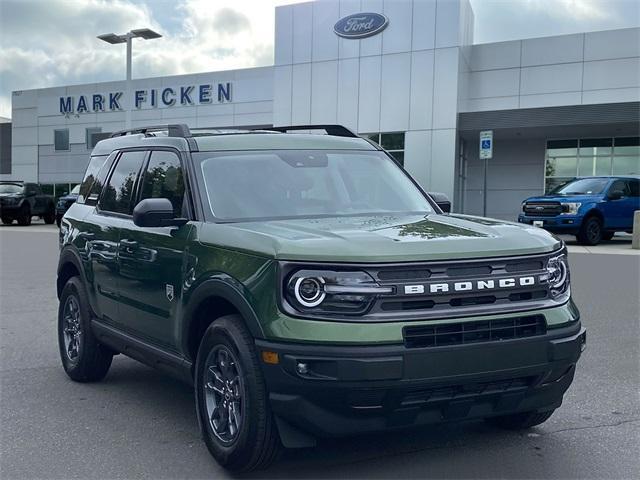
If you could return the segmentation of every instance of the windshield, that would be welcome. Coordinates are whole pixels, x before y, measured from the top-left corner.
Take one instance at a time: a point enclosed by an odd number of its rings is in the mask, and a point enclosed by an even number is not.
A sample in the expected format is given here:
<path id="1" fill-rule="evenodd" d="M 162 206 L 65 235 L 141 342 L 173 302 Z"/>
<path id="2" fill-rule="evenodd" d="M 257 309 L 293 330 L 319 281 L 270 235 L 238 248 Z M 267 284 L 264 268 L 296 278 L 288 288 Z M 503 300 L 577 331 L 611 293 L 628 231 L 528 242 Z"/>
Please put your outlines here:
<path id="1" fill-rule="evenodd" d="M 572 181 L 568 183 L 558 186 L 549 193 L 564 195 L 595 195 L 603 192 L 609 181 L 607 178 L 586 178 Z"/>
<path id="2" fill-rule="evenodd" d="M 8 194 L 17 193 L 21 193 L 23 190 L 23 186 L 18 184 L 0 184 L 0 193 L 10 193 Z"/>
<path id="3" fill-rule="evenodd" d="M 399 167 L 382 152 L 374 151 L 346 151 L 281 150 L 277 151 L 265 151 L 202 153 L 194 157 L 201 160 L 200 169 L 211 212 L 218 219 L 239 221 L 253 219 L 300 218 L 306 217 L 401 213 L 429 213 L 434 212 L 428 201 Z"/>
<path id="4" fill-rule="evenodd" d="M 71 190 L 70 194 L 77 195 L 79 194 L 80 188 L 80 184 L 78 184 Z"/>

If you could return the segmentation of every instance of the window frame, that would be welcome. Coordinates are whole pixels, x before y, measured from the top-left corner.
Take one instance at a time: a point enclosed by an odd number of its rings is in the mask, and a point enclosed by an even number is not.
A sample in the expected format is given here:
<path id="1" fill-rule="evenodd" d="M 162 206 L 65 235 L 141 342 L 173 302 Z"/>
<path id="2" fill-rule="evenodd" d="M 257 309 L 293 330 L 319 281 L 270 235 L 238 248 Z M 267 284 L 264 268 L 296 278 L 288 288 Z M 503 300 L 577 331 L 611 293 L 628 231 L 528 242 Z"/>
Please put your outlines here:
<path id="1" fill-rule="evenodd" d="M 132 203 L 134 199 L 137 199 L 140 179 L 142 170 L 146 164 L 150 154 L 149 148 L 144 147 L 135 147 L 131 148 L 124 148 L 118 151 L 117 150 L 117 155 L 111 165 L 103 186 L 95 205 L 96 213 L 105 216 L 116 217 L 126 219 L 132 219 L 132 214 L 135 207 Z M 105 210 L 100 206 L 105 193 L 106 187 L 110 182 L 112 177 L 123 154 L 130 152 L 139 152 L 141 151 L 145 153 L 145 155 L 137 172 L 131 197 L 129 201 L 129 205 L 131 212 L 130 214 Z"/>
<path id="2" fill-rule="evenodd" d="M 187 220 L 191 220 L 195 219 L 193 201 L 191 198 L 190 189 L 190 185 L 188 179 L 189 175 L 187 171 L 186 165 L 189 162 L 182 156 L 178 150 L 170 147 L 155 147 L 153 148 L 147 148 L 147 154 L 143 163 L 143 166 L 135 190 L 135 203 L 133 209 L 142 199 L 142 185 L 144 181 L 144 177 L 147 171 L 151 156 L 154 151 L 163 151 L 173 153 L 178 159 L 182 168 L 183 173 L 184 191 L 183 210 L 184 211 L 186 205 Z"/>
<path id="3" fill-rule="evenodd" d="M 93 134 L 98 133 L 103 133 L 102 131 L 102 127 L 86 127 L 85 130 L 85 141 L 86 149 L 88 150 L 92 150 L 96 146 L 91 144 L 93 143 L 92 142 Z"/>
<path id="4" fill-rule="evenodd" d="M 54 129 L 53 140 L 54 151 L 58 152 L 59 151 L 70 151 L 70 145 L 71 147 L 70 139 L 70 135 L 69 128 L 64 128 L 60 129 Z M 56 134 L 59 132 L 66 132 L 66 148 L 57 148 L 56 138 Z"/>
<path id="5" fill-rule="evenodd" d="M 575 178 L 596 177 L 619 177 L 613 171 L 615 159 L 622 157 L 634 157 L 628 152 L 622 152 L 616 151 L 616 147 L 627 146 L 634 146 L 638 142 L 637 137 L 627 137 L 623 136 L 615 137 L 602 137 L 589 137 L 569 139 L 554 139 L 550 138 L 546 139 L 544 159 L 543 191 L 548 194 L 552 189 L 547 187 L 550 179 L 558 179 L 565 183 Z M 559 159 L 566 158 L 575 158 L 576 162 L 575 175 L 571 177 L 556 175 L 548 176 L 547 171 L 550 157 L 549 150 L 557 150 L 562 148 L 573 149 L 576 153 L 568 153 L 565 155 L 552 155 L 551 158 Z M 582 143 L 607 143 L 606 147 L 611 148 L 608 153 L 583 154 L 579 151 L 585 148 L 591 148 L 592 146 L 583 146 Z M 590 173 L 586 175 L 580 173 L 580 159 L 592 159 Z M 608 172 L 604 173 L 600 173 L 597 171 L 599 159 L 608 159 Z"/>
<path id="6" fill-rule="evenodd" d="M 391 158 L 402 168 L 405 169 L 404 162 L 404 155 L 406 151 L 406 131 L 392 131 L 390 132 L 380 132 L 366 133 L 359 135 L 364 138 L 373 142 L 375 142 L 375 144 L 386 152 L 390 154 Z M 390 134 L 402 134 L 403 138 L 403 149 L 386 149 L 382 144 L 382 136 Z M 395 153 L 402 153 L 402 162 L 400 161 L 393 155 Z M 375 135 L 375 139 L 373 138 Z"/>

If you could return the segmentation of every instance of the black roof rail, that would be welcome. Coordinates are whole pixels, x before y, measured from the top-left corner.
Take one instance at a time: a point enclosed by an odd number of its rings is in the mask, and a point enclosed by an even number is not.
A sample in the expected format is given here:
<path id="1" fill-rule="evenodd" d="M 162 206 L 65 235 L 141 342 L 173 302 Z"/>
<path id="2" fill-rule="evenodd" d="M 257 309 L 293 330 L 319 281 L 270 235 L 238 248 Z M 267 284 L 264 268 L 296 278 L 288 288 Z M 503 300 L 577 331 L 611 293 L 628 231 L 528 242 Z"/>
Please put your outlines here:
<path id="1" fill-rule="evenodd" d="M 305 125 L 283 126 L 260 129 L 261 130 L 278 131 L 276 132 L 286 133 L 290 131 L 311 130 L 326 130 L 327 135 L 354 138 L 358 138 L 359 136 L 345 126 L 339 125 L 326 125 L 321 124 L 317 125 Z"/>
<path id="2" fill-rule="evenodd" d="M 111 134 L 110 138 L 136 134 L 144 134 L 162 131 L 167 131 L 169 137 L 177 137 L 188 138 L 192 137 L 189 127 L 185 124 L 170 124 L 166 125 L 163 125 L 140 127 L 117 131 Z"/>

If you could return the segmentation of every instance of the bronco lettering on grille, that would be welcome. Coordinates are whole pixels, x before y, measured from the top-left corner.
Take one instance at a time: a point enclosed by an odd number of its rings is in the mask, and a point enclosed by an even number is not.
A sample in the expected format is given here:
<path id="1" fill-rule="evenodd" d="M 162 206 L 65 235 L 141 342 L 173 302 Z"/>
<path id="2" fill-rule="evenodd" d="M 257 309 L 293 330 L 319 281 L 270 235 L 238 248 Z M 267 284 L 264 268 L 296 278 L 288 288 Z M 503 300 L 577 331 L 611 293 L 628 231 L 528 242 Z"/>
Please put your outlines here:
<path id="1" fill-rule="evenodd" d="M 520 277 L 510 277 L 493 280 L 482 280 L 434 283 L 414 285 L 404 285 L 404 295 L 421 294 L 428 292 L 432 294 L 456 292 L 469 292 L 483 290 L 489 290 L 507 288 L 526 287 L 535 285 L 537 281 L 535 276 L 524 276 Z"/>

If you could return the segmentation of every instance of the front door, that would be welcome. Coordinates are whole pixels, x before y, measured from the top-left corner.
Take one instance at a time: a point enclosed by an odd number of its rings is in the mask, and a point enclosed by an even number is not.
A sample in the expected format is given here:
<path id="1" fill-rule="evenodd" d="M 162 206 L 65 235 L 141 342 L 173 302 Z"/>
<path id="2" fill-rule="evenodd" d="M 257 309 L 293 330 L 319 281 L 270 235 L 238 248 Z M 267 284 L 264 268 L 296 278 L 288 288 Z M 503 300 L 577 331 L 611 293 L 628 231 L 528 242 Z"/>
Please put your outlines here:
<path id="1" fill-rule="evenodd" d="M 632 227 L 634 211 L 640 207 L 638 205 L 640 197 L 632 194 L 632 187 L 635 187 L 635 184 L 631 184 L 632 180 L 622 179 L 618 179 L 613 182 L 607 191 L 608 195 L 615 191 L 622 192 L 622 197 L 613 199 L 608 198 L 603 206 L 606 222 L 605 228 L 630 230 Z"/>
<path id="2" fill-rule="evenodd" d="M 91 213 L 88 223 L 92 225 L 92 229 L 82 233 L 86 236 L 86 248 L 91 264 L 94 286 L 96 310 L 99 318 L 108 323 L 122 325 L 122 317 L 119 306 L 119 267 L 118 258 L 119 242 L 123 223 L 126 219 L 131 217 L 131 204 L 137 180 L 145 159 L 145 152 L 139 151 L 124 151 L 117 159 L 110 176 L 100 194 L 95 211 Z"/>
<path id="3" fill-rule="evenodd" d="M 119 296 L 121 316 L 133 334 L 142 339 L 171 350 L 176 350 L 176 339 L 175 320 L 181 299 L 185 273 L 185 260 L 192 226 L 188 223 L 180 227 L 163 227 L 151 228 L 137 227 L 130 218 L 124 221 L 121 231 L 118 253 L 119 261 Z M 185 193 L 184 172 L 177 152 L 166 150 L 152 150 L 140 182 L 138 201 L 148 198 L 168 198 L 173 204 L 175 218 L 189 217 Z"/>

